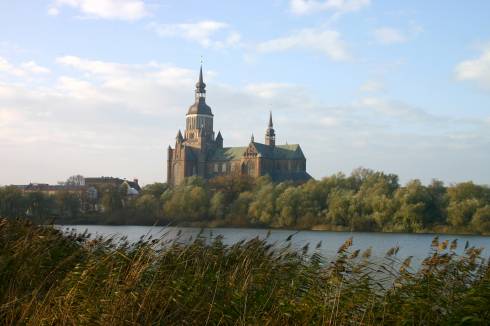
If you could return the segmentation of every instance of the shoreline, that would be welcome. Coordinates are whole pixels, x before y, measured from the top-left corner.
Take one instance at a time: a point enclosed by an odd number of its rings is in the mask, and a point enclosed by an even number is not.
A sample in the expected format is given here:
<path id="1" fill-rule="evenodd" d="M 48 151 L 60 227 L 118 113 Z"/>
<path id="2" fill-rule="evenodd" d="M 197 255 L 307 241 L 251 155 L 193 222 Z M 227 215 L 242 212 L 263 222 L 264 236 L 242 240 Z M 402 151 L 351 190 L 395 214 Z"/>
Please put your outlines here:
<path id="1" fill-rule="evenodd" d="M 478 233 L 467 231 L 459 231 L 452 230 L 448 232 L 433 230 L 427 230 L 407 232 L 397 231 L 382 231 L 360 230 L 349 230 L 336 227 L 330 228 L 320 228 L 324 225 L 314 226 L 311 228 L 287 228 L 266 226 L 262 226 L 216 225 L 212 223 L 202 224 L 204 223 L 197 223 L 167 224 L 115 224 L 83 223 L 50 223 L 50 225 L 71 226 L 69 225 L 78 226 L 125 226 L 132 227 L 130 226 L 143 227 L 162 227 L 185 228 L 221 229 L 250 229 L 273 230 L 280 230 L 296 232 L 300 232 L 304 231 L 315 232 L 344 233 L 361 233 L 384 234 L 404 234 L 431 235 L 437 236 L 441 235 L 448 236 L 461 236 L 490 237 L 490 234 L 486 233 Z"/>

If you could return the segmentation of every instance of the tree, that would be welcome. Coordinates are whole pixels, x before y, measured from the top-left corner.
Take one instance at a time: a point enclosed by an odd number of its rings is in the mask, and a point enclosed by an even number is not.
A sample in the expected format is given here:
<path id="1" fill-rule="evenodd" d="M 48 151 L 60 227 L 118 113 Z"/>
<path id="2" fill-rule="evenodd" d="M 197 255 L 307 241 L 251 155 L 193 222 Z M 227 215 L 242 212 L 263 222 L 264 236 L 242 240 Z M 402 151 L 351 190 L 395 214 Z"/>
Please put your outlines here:
<path id="1" fill-rule="evenodd" d="M 46 218 L 50 216 L 53 210 L 54 206 L 54 201 L 52 197 L 41 192 L 35 191 L 37 192 L 31 192 L 27 194 L 27 207 L 28 215 L 38 220 Z"/>
<path id="2" fill-rule="evenodd" d="M 164 192 L 168 189 L 168 185 L 165 183 L 152 183 L 154 184 L 149 184 L 143 187 L 143 193 L 152 195 L 152 196 L 156 198 L 160 198 Z"/>
<path id="3" fill-rule="evenodd" d="M 102 206 L 105 212 L 111 213 L 119 210 L 124 207 L 124 199 L 127 193 L 127 188 L 125 193 L 123 189 L 113 186 L 106 186 L 101 190 L 102 194 L 101 201 Z"/>
<path id="4" fill-rule="evenodd" d="M 349 226 L 351 221 L 350 211 L 351 209 L 351 199 L 354 195 L 353 191 L 345 190 L 338 189 L 331 192 L 328 198 L 328 207 L 327 218 L 330 223 L 335 225 L 344 226 Z"/>
<path id="5" fill-rule="evenodd" d="M 170 191 L 163 194 L 164 204 L 164 211 L 166 216 L 180 220 L 192 221 L 204 219 L 207 216 L 209 200 L 207 191 L 205 188 L 201 178 L 188 178 L 190 179 Z"/>
<path id="6" fill-rule="evenodd" d="M 289 227 L 295 225 L 299 217 L 300 207 L 302 200 L 302 194 L 299 188 L 291 186 L 286 189 L 277 199 L 277 208 L 279 212 L 279 216 L 276 223 L 279 227 Z"/>
<path id="7" fill-rule="evenodd" d="M 159 216 L 160 210 L 160 205 L 159 198 L 154 196 L 150 193 L 144 193 L 136 198 L 134 202 L 134 207 L 137 211 L 139 216 L 147 220 L 151 220 Z"/>
<path id="8" fill-rule="evenodd" d="M 406 231 L 416 231 L 420 230 L 427 225 L 430 219 L 428 209 L 432 198 L 426 188 L 421 184 L 420 180 L 411 180 L 404 188 L 400 188 L 396 193 L 395 198 L 399 204 L 399 208 L 396 214 L 396 225 Z"/>
<path id="9" fill-rule="evenodd" d="M 230 212 L 229 216 L 231 224 L 238 225 L 248 225 L 249 223 L 248 215 L 249 207 L 253 199 L 253 195 L 250 191 L 246 191 L 239 194 L 237 199 L 232 203 Z"/>
<path id="10" fill-rule="evenodd" d="M 79 195 L 68 191 L 60 191 L 55 196 L 55 200 L 59 213 L 61 217 L 67 217 L 71 218 L 76 217 L 80 214 L 81 208 L 81 200 Z"/>
<path id="11" fill-rule="evenodd" d="M 490 233 L 490 205 L 487 205 L 478 209 L 477 209 L 473 216 L 471 221 L 471 225 L 474 231 L 480 232 L 483 233 Z"/>
<path id="12" fill-rule="evenodd" d="M 270 224 L 275 215 L 275 203 L 277 195 L 276 193 L 274 184 L 269 179 L 259 181 L 254 192 L 254 199 L 251 203 L 249 209 L 249 215 L 254 223 L 266 224 Z"/>
<path id="13" fill-rule="evenodd" d="M 443 224 L 447 223 L 447 210 L 449 199 L 447 192 L 447 188 L 445 187 L 443 182 L 439 180 L 433 179 L 431 183 L 427 188 L 428 191 L 431 197 L 431 201 L 428 209 L 431 223 L 436 223 Z"/>
<path id="14" fill-rule="evenodd" d="M 465 226 L 469 225 L 469 224 L 477 210 L 482 206 L 481 202 L 477 199 L 473 198 L 468 198 L 470 199 L 465 199 L 461 201 L 457 201 L 451 202 L 448 208 L 448 221 L 450 225 L 458 227 Z"/>
<path id="15" fill-rule="evenodd" d="M 5 187 L 0 187 L 0 217 L 13 218 L 24 217 L 26 213 L 27 209 L 27 202 L 25 198 L 20 190 L 14 186 L 9 186 Z"/>
<path id="16" fill-rule="evenodd" d="M 225 200 L 225 196 L 222 191 L 218 191 L 211 197 L 209 210 L 209 214 L 210 218 L 215 219 L 222 219 L 225 217 L 226 209 Z"/>
<path id="17" fill-rule="evenodd" d="M 447 190 L 449 198 L 451 202 L 461 202 L 468 199 L 476 199 L 480 200 L 485 198 L 489 190 L 481 186 L 477 185 L 470 181 L 471 182 L 463 182 L 451 187 Z"/>
<path id="18" fill-rule="evenodd" d="M 85 180 L 83 176 L 81 175 L 73 175 L 68 178 L 65 183 L 66 185 L 75 186 L 81 186 L 85 185 Z"/>

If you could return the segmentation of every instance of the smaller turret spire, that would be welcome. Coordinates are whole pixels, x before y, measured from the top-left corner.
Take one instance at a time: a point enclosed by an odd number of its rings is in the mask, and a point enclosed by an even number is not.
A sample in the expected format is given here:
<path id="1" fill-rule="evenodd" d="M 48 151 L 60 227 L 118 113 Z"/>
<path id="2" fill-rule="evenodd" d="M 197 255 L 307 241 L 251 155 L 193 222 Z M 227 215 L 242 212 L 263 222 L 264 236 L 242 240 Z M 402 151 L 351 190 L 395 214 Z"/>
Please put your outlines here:
<path id="1" fill-rule="evenodd" d="M 177 142 L 181 142 L 183 141 L 183 137 L 181 132 L 180 129 L 179 130 L 176 137 Z"/>
<path id="2" fill-rule="evenodd" d="M 216 137 L 216 140 L 215 138 L 217 148 L 223 148 L 223 138 L 221 132 L 219 131 Z"/>
<path id="3" fill-rule="evenodd" d="M 268 127 L 266 130 L 265 137 L 265 144 L 274 147 L 275 145 L 275 131 L 273 127 L 272 114 L 271 110 L 270 113 Z"/>

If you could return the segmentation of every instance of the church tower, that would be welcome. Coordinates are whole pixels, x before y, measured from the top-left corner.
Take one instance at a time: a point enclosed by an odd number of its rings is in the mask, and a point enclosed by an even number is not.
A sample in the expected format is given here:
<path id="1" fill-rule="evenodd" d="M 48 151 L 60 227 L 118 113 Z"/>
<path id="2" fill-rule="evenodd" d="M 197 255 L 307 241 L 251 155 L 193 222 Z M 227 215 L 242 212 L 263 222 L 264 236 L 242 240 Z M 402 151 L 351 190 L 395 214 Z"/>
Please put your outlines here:
<path id="1" fill-rule="evenodd" d="M 195 103 L 190 106 L 186 116 L 186 128 L 184 134 L 184 136 L 189 146 L 205 149 L 209 143 L 214 142 L 213 115 L 211 109 L 206 103 L 206 85 L 203 80 L 202 65 L 200 69 L 199 79 L 196 84 L 195 95 Z"/>
<path id="2" fill-rule="evenodd" d="M 265 134 L 265 145 L 270 145 L 268 146 L 274 147 L 275 145 L 275 130 L 273 129 L 272 112 L 270 112 L 269 122 L 268 127 Z"/>
<path id="3" fill-rule="evenodd" d="M 219 148 L 223 148 L 223 136 L 219 133 L 215 140 L 215 136 L 213 126 L 213 114 L 210 107 L 206 103 L 206 85 L 203 79 L 202 64 L 199 73 L 199 78 L 196 84 L 195 93 L 195 101 L 189 108 L 186 115 L 186 125 L 183 134 L 179 131 L 176 137 L 175 149 L 169 147 L 167 151 L 168 158 L 167 165 L 167 183 L 170 185 L 177 185 L 183 182 L 184 178 L 197 175 L 205 178 L 207 175 L 206 164 L 209 155 Z"/>

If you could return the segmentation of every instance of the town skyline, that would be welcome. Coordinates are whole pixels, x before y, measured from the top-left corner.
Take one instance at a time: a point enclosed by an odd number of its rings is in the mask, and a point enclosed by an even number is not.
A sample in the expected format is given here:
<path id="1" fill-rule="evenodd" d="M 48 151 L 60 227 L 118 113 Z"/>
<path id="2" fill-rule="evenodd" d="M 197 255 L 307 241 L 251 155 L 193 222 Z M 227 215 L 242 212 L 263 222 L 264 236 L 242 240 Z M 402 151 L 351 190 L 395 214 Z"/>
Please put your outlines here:
<path id="1" fill-rule="evenodd" d="M 300 143 L 308 161 L 308 172 L 317 179 L 339 172 L 348 174 L 358 166 L 400 175 L 401 183 L 416 178 L 428 183 L 433 177 L 449 184 L 473 179 L 477 183 L 490 184 L 490 68 L 490 24 L 486 18 L 490 3 L 478 0 L 469 4 L 415 1 L 411 3 L 361 0 L 339 1 L 302 0 L 258 2 L 250 6 L 212 1 L 203 6 L 195 6 L 192 1 L 175 3 L 135 0 L 100 0 L 97 4 L 83 0 L 50 0 L 27 3 L 0 2 L 0 144 L 3 159 L 0 180 L 1 185 L 34 182 L 55 183 L 74 175 L 138 178 L 142 184 L 165 180 L 166 147 L 175 143 L 175 130 L 184 128 L 182 118 L 193 101 L 194 86 L 202 55 L 207 86 L 207 100 L 215 115 L 215 129 L 222 132 L 228 147 L 248 143 L 251 133 L 260 138 L 267 126 L 269 111 L 273 112 L 279 143 Z"/>

